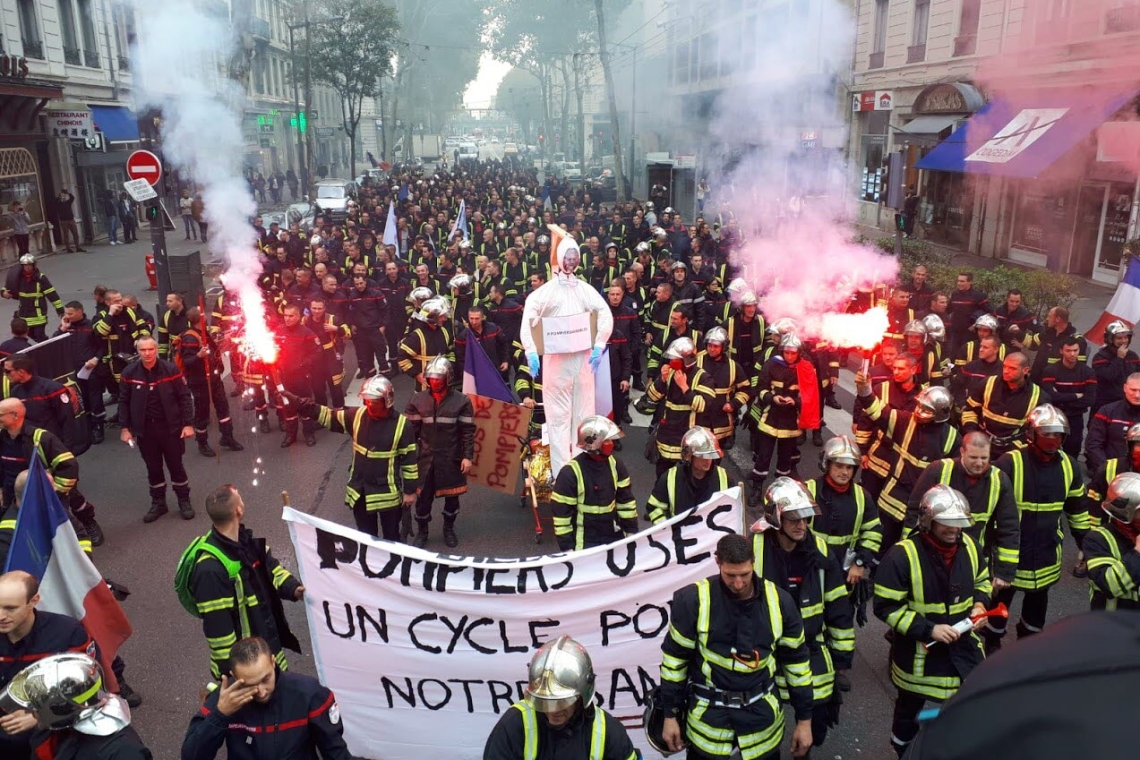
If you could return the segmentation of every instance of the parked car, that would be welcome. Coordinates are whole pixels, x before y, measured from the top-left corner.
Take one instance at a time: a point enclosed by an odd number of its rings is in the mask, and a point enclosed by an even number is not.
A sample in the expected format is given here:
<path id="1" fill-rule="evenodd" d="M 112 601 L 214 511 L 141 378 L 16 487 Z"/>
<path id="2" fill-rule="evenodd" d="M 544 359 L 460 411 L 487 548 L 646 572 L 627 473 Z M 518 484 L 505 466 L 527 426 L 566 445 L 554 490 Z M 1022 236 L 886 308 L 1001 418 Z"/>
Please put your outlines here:
<path id="1" fill-rule="evenodd" d="M 568 161 L 562 164 L 561 169 L 562 177 L 571 182 L 581 182 L 583 178 L 582 170 L 580 162 Z"/>
<path id="2" fill-rule="evenodd" d="M 315 204 L 321 213 L 328 213 L 336 221 L 343 220 L 347 215 L 348 202 L 356 196 L 356 188 L 355 183 L 347 180 L 334 178 L 320 181 L 316 185 L 316 193 Z"/>
<path id="3" fill-rule="evenodd" d="M 519 152 L 518 145 L 513 142 L 504 143 L 503 151 L 504 155 L 517 155 Z"/>
<path id="4" fill-rule="evenodd" d="M 461 143 L 459 149 L 458 164 L 473 163 L 478 160 L 479 152 L 476 143 Z"/>

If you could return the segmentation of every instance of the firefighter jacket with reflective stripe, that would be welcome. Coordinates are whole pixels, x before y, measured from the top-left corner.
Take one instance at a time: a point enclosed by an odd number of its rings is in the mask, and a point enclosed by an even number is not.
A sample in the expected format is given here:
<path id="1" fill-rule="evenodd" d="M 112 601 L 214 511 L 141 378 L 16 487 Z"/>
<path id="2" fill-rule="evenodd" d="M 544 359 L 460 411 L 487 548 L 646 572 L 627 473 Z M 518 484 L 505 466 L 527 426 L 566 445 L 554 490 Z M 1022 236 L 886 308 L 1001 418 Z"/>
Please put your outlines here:
<path id="1" fill-rule="evenodd" d="M 848 670 L 852 665 L 855 645 L 854 610 L 846 584 L 846 575 L 831 555 L 826 543 L 811 531 L 790 551 L 784 550 L 779 543 L 776 528 L 753 535 L 754 567 L 757 575 L 770 581 L 788 593 L 798 607 L 803 623 L 805 641 L 809 649 L 814 703 L 818 705 L 830 701 L 834 688 L 835 670 Z M 777 672 L 777 681 L 782 701 L 790 700 L 786 679 Z"/>
<path id="2" fill-rule="evenodd" d="M 3 398 L 11 397 L 19 399 L 24 403 L 27 422 L 50 431 L 67 445 L 74 445 L 74 427 L 79 401 L 75 395 L 77 388 L 68 388 L 55 380 L 44 377 L 34 376 L 24 383 L 10 383 L 7 374 L 3 379 Z"/>
<path id="3" fill-rule="evenodd" d="M 911 494 L 907 507 L 906 526 L 910 528 L 917 526 L 921 499 L 934 485 L 944 484 L 961 493 L 968 501 L 974 525 L 966 530 L 983 552 L 983 557 L 989 561 L 992 576 L 1009 582 L 1013 581 L 1018 563 L 1021 531 L 1019 514 L 1010 480 L 1004 472 L 992 466 L 978 478 L 969 477 L 959 459 L 948 458 L 931 463 L 922 474 Z"/>
<path id="4" fill-rule="evenodd" d="M 1127 430 L 1133 425 L 1140 424 L 1140 406 L 1133 406 L 1125 399 L 1101 407 L 1090 420 L 1085 445 L 1086 463 L 1090 471 L 1096 471 L 1109 459 L 1127 457 L 1130 452 L 1126 439 Z"/>
<path id="5" fill-rule="evenodd" d="M 1087 487 L 1086 504 L 1089 515 L 1090 527 L 1105 524 L 1107 519 L 1101 505 L 1107 493 L 1109 484 L 1120 474 L 1137 471 L 1131 464 L 1130 457 L 1126 456 L 1118 458 L 1110 459 L 1093 472 Z"/>
<path id="6" fill-rule="evenodd" d="M 832 557 L 843 567 L 848 549 L 854 551 L 866 567 L 870 567 L 880 551 L 882 538 L 877 504 L 862 486 L 852 482 L 845 492 L 839 492 L 827 482 L 825 476 L 805 482 L 805 486 L 818 505 L 821 513 L 811 519 L 810 526 L 813 534 L 822 540 L 828 546 Z"/>
<path id="7" fill-rule="evenodd" d="M 915 319 L 915 310 L 908 307 L 899 308 L 892 306 L 887 309 L 888 326 L 883 336 L 886 339 L 891 339 L 902 342 L 905 341 L 905 336 L 904 331 L 907 325 Z"/>
<path id="8" fill-rule="evenodd" d="M 336 385 L 342 385 L 344 377 L 343 350 L 344 340 L 352 337 L 352 331 L 348 324 L 344 324 L 335 314 L 325 313 L 322 323 L 316 323 L 311 316 L 304 319 L 301 324 L 316 336 L 321 348 L 319 358 L 315 360 L 314 373 L 314 381 L 317 385 L 329 379 Z M 327 330 L 326 325 L 335 328 L 333 331 Z"/>
<path id="9" fill-rule="evenodd" d="M 980 394 L 984 389 L 985 382 L 990 378 L 1001 374 L 1003 363 L 999 358 L 988 362 L 979 358 L 971 361 L 962 367 L 956 368 L 950 382 L 950 389 L 955 404 L 961 411 L 965 408 L 970 394 L 976 392 Z"/>
<path id="10" fill-rule="evenodd" d="M 1140 371 L 1140 356 L 1129 349 L 1123 358 L 1118 356 L 1116 348 L 1105 346 L 1092 357 L 1091 366 L 1097 378 L 1097 395 L 1095 404 L 1092 408 L 1094 412 L 1104 405 L 1124 399 L 1123 387 L 1129 375 Z"/>
<path id="11" fill-rule="evenodd" d="M 810 720 L 813 703 L 811 661 L 800 613 L 791 595 L 770 581 L 753 575 L 753 596 L 739 600 L 728 591 L 718 574 L 681 588 L 673 594 L 669 632 L 662 642 L 660 699 L 666 717 L 688 706 L 686 740 L 705 754 L 717 758 L 729 758 L 736 744 L 745 749 L 747 758 L 757 758 L 778 749 L 782 738 L 785 719 L 775 694 L 777 671 L 785 679 L 795 720 Z M 742 707 L 722 708 L 712 706 L 706 697 L 693 693 L 686 699 L 687 685 L 697 685 L 738 693 L 751 704 Z"/>
<path id="12" fill-rule="evenodd" d="M 469 342 L 478 342 L 486 354 L 492 366 L 498 371 L 502 363 L 507 362 L 510 356 L 510 347 L 505 332 L 497 325 L 489 321 L 483 321 L 481 332 L 477 333 L 469 326 L 461 329 L 455 340 L 454 347 L 455 363 L 453 372 L 456 377 L 463 377 Z"/>
<path id="13" fill-rule="evenodd" d="M 1079 344 L 1078 364 L 1085 365 L 1088 361 L 1088 343 L 1072 324 L 1069 324 L 1060 332 L 1048 327 L 1033 335 L 1024 341 L 1025 348 L 1029 350 L 1037 350 L 1029 377 L 1035 382 L 1041 383 L 1047 368 L 1060 362 L 1060 354 L 1063 341 L 1070 338 L 1075 338 Z"/>
<path id="14" fill-rule="evenodd" d="M 176 313 L 171 310 L 163 312 L 161 323 L 157 329 L 157 337 L 159 344 L 159 357 L 173 361 L 172 341 L 190 328 L 185 309 L 180 313 Z"/>
<path id="15" fill-rule="evenodd" d="M 653 376 L 658 373 L 663 362 L 663 356 L 669 345 L 679 338 L 686 337 L 692 340 L 694 346 L 701 346 L 701 333 L 692 327 L 692 320 L 684 330 L 677 331 L 668 325 L 665 330 L 654 334 L 654 339 L 647 351 L 647 371 Z"/>
<path id="16" fill-rule="evenodd" d="M 15 481 L 18 474 L 28 468 L 34 453 L 38 455 L 51 476 L 54 490 L 61 494 L 67 494 L 76 486 L 79 473 L 78 461 L 58 437 L 46 430 L 26 422 L 19 433 L 14 438 L 7 432 L 0 432 L 0 478 L 2 482 L 5 505 L 15 504 Z"/>
<path id="17" fill-rule="evenodd" d="M 64 312 L 63 304 L 54 287 L 46 276 L 35 267 L 30 275 L 24 274 L 20 265 L 11 268 L 4 291 L 5 295 L 18 299 L 17 316 L 24 318 L 30 327 L 46 325 L 47 317 L 45 302 L 49 302 L 61 318 Z"/>
<path id="18" fill-rule="evenodd" d="M 925 534 L 916 533 L 889 549 L 883 558 L 875 577 L 874 614 L 896 632 L 891 649 L 891 680 L 901 691 L 939 701 L 950 698 L 959 688 L 961 683 L 984 658 L 981 639 L 972 631 L 951 644 L 935 644 L 927 651 L 922 644 L 931 642 L 935 624 L 954 625 L 968 616 L 976 602 L 988 606 L 992 589 L 989 571 L 973 539 L 963 533 L 949 567 Z"/>
<path id="19" fill-rule="evenodd" d="M 555 535 L 562 550 L 577 550 L 606 544 L 638 531 L 637 513 L 628 470 L 624 463 L 612 456 L 597 458 L 583 451 L 564 466 L 557 475 L 552 492 L 552 511 Z"/>
<path id="20" fill-rule="evenodd" d="M 12 642 L 7 635 L 0 636 L 0 690 L 4 689 L 17 674 L 30 665 L 48 656 L 70 652 L 84 654 L 99 659 L 99 647 L 79 621 L 69 616 L 36 609 L 30 631 L 18 641 Z"/>
<path id="21" fill-rule="evenodd" d="M 467 492 L 467 477 L 462 472 L 461 461 L 474 459 L 475 428 L 473 407 L 469 397 L 454 390 L 447 390 L 439 400 L 431 391 L 416 392 L 409 400 L 404 415 L 411 424 L 413 435 L 418 447 L 418 463 L 421 486 L 431 477 L 438 497 L 461 494 Z"/>
<path id="22" fill-rule="evenodd" d="M 346 489 L 345 504 L 351 508 L 362 506 L 368 511 L 401 507 L 403 495 L 414 495 L 418 485 L 418 458 L 413 428 L 406 418 L 392 410 L 387 417 L 376 419 L 369 415 L 366 407 L 347 407 L 341 410 L 334 410 L 321 405 L 317 417 L 318 423 L 333 432 L 347 434 L 352 438 L 353 457 Z"/>
<path id="23" fill-rule="evenodd" d="M 673 297 L 665 301 L 653 300 L 644 307 L 644 334 L 652 336 L 652 345 L 660 342 L 663 335 L 669 332 L 672 312 L 678 305 Z"/>
<path id="24" fill-rule="evenodd" d="M 139 338 L 151 334 L 144 319 L 129 307 L 123 307 L 116 316 L 105 310 L 101 311 L 93 324 L 94 333 L 104 342 L 101 354 L 103 361 L 110 363 L 111 357 L 120 353 L 132 356 L 135 352 L 135 341 Z"/>
<path id="25" fill-rule="evenodd" d="M 454 362 L 451 333 L 447 327 L 430 327 L 419 322 L 420 326 L 409 331 L 399 343 L 399 369 L 414 379 L 425 371 L 429 361 L 438 356 L 443 356 Z M 418 385 L 417 390 L 423 390 L 427 385 Z"/>
<path id="26" fill-rule="evenodd" d="M 978 360 L 979 356 L 980 339 L 975 339 L 965 343 L 959 347 L 957 355 L 954 361 L 954 365 L 957 370 L 961 370 L 974 361 Z M 1006 346 L 1003 344 L 999 344 L 997 357 L 997 361 L 999 368 L 1006 355 Z"/>
<path id="27" fill-rule="evenodd" d="M 1086 365 L 1079 363 L 1070 369 L 1062 361 L 1047 366 L 1042 381 L 1042 388 L 1050 397 L 1053 404 L 1076 424 L 1083 424 L 1083 416 L 1089 409 L 1094 407 L 1098 391 L 1097 381 L 1093 370 Z"/>
<path id="28" fill-rule="evenodd" d="M 866 412 L 866 406 L 856 402 L 853 414 L 856 441 L 861 451 L 867 458 L 867 468 L 882 478 L 886 478 L 895 462 L 895 456 L 889 441 Z M 922 391 L 923 387 L 916 382 L 908 389 L 893 381 L 888 373 L 887 379 L 873 386 L 872 393 L 888 409 L 910 412 L 914 410 L 918 394 Z"/>
<path id="29" fill-rule="evenodd" d="M 713 390 L 707 383 L 705 372 L 695 364 L 691 367 L 674 371 L 668 382 L 662 380 L 658 372 L 646 390 L 649 401 L 656 404 L 664 403 L 664 411 L 660 414 L 657 432 L 657 448 L 663 458 L 675 461 L 681 460 L 681 442 L 685 433 L 697 423 L 698 416 L 705 410 L 713 397 Z M 688 390 L 682 390 L 675 378 L 682 371 L 688 381 Z"/>
<path id="30" fill-rule="evenodd" d="M 734 313 L 723 325 L 728 334 L 728 345 L 729 355 L 743 367 L 754 387 L 763 364 L 761 360 L 765 333 L 765 321 L 758 309 L 752 320 L 746 321 L 741 313 Z"/>
<path id="31" fill-rule="evenodd" d="M 210 653 L 211 676 L 216 680 L 229 669 L 228 659 L 231 647 L 238 641 L 249 636 L 259 636 L 265 639 L 274 653 L 277 664 L 283 669 L 287 667 L 283 647 L 300 652 L 299 644 L 289 629 L 280 600 L 294 601 L 299 582 L 271 554 L 264 539 L 254 537 L 252 531 L 242 526 L 237 543 L 212 528 L 207 540 L 231 559 L 241 563 L 240 573 L 232 579 L 221 562 L 207 551 L 200 551 L 190 577 L 189 586 L 197 607 Z"/>
<path id="32" fill-rule="evenodd" d="M 181 760 L 214 760 L 224 743 L 227 757 L 233 760 L 319 760 L 352 760 L 343 736 L 340 710 L 332 692 L 311 676 L 288 672 L 278 672 L 274 692 L 267 703 L 250 702 L 230 716 L 224 715 L 216 709 L 221 690 L 212 691 L 192 719 L 182 746 Z"/>
<path id="33" fill-rule="evenodd" d="M 146 427 L 146 412 L 148 393 L 158 393 L 164 413 L 165 421 L 172 435 L 177 435 L 181 428 L 193 425 L 193 406 L 190 392 L 183 376 L 174 363 L 158 359 L 150 371 L 144 367 L 141 360 L 134 361 L 123 370 L 119 391 L 119 414 L 121 429 L 130 430 L 136 438 L 142 435 Z"/>
<path id="34" fill-rule="evenodd" d="M 223 370 L 222 357 L 212 336 L 207 333 L 206 342 L 209 350 L 206 357 L 199 357 L 198 354 L 203 347 L 203 338 L 197 326 L 184 331 L 177 339 L 177 349 L 171 360 L 180 367 L 188 384 L 200 387 L 208 385 L 208 381 L 220 383 Z M 207 366 L 211 376 L 207 379 Z"/>
<path id="35" fill-rule="evenodd" d="M 1020 387 L 1011 389 L 999 374 L 972 388 L 969 394 L 966 407 L 961 414 L 962 434 L 980 430 L 998 439 L 1013 437 L 1018 448 L 1024 447 L 1024 426 L 1029 412 L 1039 405 L 1049 401 L 1048 395 L 1036 384 L 1028 380 Z"/>
<path id="36" fill-rule="evenodd" d="M 549 726 L 544 716 L 536 711 L 530 703 L 524 700 L 516 703 L 501 716 L 487 740 L 483 754 L 483 760 L 634 760 L 639 757 L 623 725 L 600 707 L 591 706 L 589 710 L 580 709 L 567 725 L 554 730 Z"/>
<path id="37" fill-rule="evenodd" d="M 1042 459 L 1033 447 L 1006 453 L 994 465 L 1009 476 L 1020 515 L 1021 529 L 1018 566 L 1013 583 L 1013 587 L 1025 590 L 1040 590 L 1048 588 L 1060 579 L 1063 539 L 1060 518 L 1063 510 L 1078 548 L 1090 526 L 1089 517 L 1085 503 L 1085 489 L 1078 464 L 1061 450 L 1048 459 Z"/>
<path id="38" fill-rule="evenodd" d="M 799 385 L 799 373 L 795 365 L 789 365 L 782 356 L 775 356 L 764 364 L 754 389 L 754 398 L 749 414 L 759 432 L 777 438 L 793 438 L 799 435 L 799 412 L 801 404 Z M 773 398 L 777 396 L 789 397 L 795 402 L 790 405 L 778 405 Z"/>
<path id="39" fill-rule="evenodd" d="M 751 395 L 751 376 L 741 365 L 723 353 L 717 359 L 711 358 L 705 350 L 698 354 L 697 364 L 705 373 L 705 383 L 712 391 L 712 398 L 708 399 L 705 410 L 697 416 L 697 424 L 710 429 L 719 440 L 724 440 L 735 433 L 736 412 L 749 403 Z M 726 413 L 723 408 L 726 403 L 730 405 L 732 410 Z"/>
<path id="40" fill-rule="evenodd" d="M 1127 538 L 1117 530 L 1115 521 L 1110 521 L 1109 525 L 1094 528 L 1085 536 L 1082 547 L 1087 563 L 1090 590 L 1091 610 L 1140 609 L 1140 552 L 1136 552 L 1134 539 Z"/>
<path id="41" fill-rule="evenodd" d="M 879 509 L 898 521 L 902 521 L 906 513 L 908 500 L 921 474 L 931 461 L 947 457 L 959 447 L 960 437 L 957 430 L 948 422 L 920 422 L 913 412 L 897 410 L 887 410 L 879 399 L 860 396 L 859 403 L 866 403 L 866 398 L 872 398 L 866 412 L 891 445 L 894 455 L 894 462 L 889 474 L 888 479 L 879 495 Z"/>
<path id="42" fill-rule="evenodd" d="M 698 479 L 691 476 L 692 469 L 689 464 L 679 462 L 658 478 L 646 504 L 646 516 L 649 521 L 656 524 L 708 501 L 716 492 L 726 490 L 729 486 L 728 472 L 720 464 L 714 463 L 704 477 Z"/>

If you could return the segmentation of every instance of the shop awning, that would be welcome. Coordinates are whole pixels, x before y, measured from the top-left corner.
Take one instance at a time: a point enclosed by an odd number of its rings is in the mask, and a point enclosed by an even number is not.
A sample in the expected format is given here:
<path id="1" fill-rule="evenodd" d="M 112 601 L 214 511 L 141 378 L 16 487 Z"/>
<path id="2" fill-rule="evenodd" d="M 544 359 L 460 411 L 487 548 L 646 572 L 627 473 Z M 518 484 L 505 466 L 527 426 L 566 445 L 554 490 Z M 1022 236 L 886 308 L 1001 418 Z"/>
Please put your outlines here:
<path id="1" fill-rule="evenodd" d="M 102 131 L 109 142 L 130 142 L 139 141 L 139 135 L 137 119 L 135 115 L 130 109 L 120 106 L 105 106 L 90 104 L 91 111 L 97 128 Z"/>
<path id="2" fill-rule="evenodd" d="M 1044 94 L 1030 101 L 1022 102 L 1000 99 L 989 103 L 917 163 L 919 169 L 972 173 L 1033 179 L 1050 166 L 1102 123 L 1108 120 L 1137 94 L 1137 89 L 1113 95 L 1095 94 L 1086 95 Z"/>
<path id="3" fill-rule="evenodd" d="M 899 133 L 919 135 L 936 135 L 953 126 L 962 117 L 951 115 L 920 115 L 899 129 Z"/>

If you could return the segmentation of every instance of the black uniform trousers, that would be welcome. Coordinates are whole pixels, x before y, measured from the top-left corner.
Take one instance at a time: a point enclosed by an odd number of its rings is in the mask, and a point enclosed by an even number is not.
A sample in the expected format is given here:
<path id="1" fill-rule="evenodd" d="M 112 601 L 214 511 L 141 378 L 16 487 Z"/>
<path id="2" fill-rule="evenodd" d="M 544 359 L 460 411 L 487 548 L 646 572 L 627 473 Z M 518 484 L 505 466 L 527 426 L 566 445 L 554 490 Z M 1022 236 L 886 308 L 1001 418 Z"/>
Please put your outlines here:
<path id="1" fill-rule="evenodd" d="M 403 506 L 371 511 L 367 510 L 362 496 L 351 510 L 356 528 L 362 532 L 391 541 L 400 542 L 404 540 L 404 534 L 410 533 L 410 517 L 411 509 Z M 403 519 L 405 515 L 409 516 L 407 520 Z"/>
<path id="2" fill-rule="evenodd" d="M 194 416 L 193 425 L 198 441 L 207 441 L 211 406 L 212 402 L 222 435 L 233 435 L 233 425 L 228 404 L 228 400 L 220 379 L 215 382 L 209 383 L 187 383 L 192 396 L 194 408 Z"/>
<path id="3" fill-rule="evenodd" d="M 39 343 L 47 340 L 46 329 L 46 324 L 41 324 L 39 325 L 29 325 L 29 330 L 28 335 L 34 342 Z"/>
<path id="4" fill-rule="evenodd" d="M 1011 586 L 993 592 L 992 604 L 1004 603 L 1007 608 L 1011 606 L 1016 592 L 1021 591 L 1024 595 L 1021 611 L 1021 617 L 1016 629 L 1019 639 L 1043 631 L 1047 616 L 1049 588 L 1032 591 L 1025 591 Z M 982 632 L 988 646 L 992 646 L 1005 635 L 1007 620 L 999 618 L 989 618 Z"/>
<path id="5" fill-rule="evenodd" d="M 283 423 L 286 435 L 292 438 L 296 438 L 299 426 L 299 412 L 297 406 L 281 395 L 277 394 L 277 409 L 279 418 Z M 278 379 L 286 391 L 302 398 L 308 398 L 313 397 L 313 385 L 307 375 L 299 375 L 282 374 Z M 317 427 L 317 421 L 312 418 L 304 418 L 300 423 L 300 427 L 306 438 L 314 435 Z"/>
<path id="6" fill-rule="evenodd" d="M 1079 457 L 1083 443 L 1086 424 L 1085 417 L 1085 413 L 1083 412 L 1073 414 L 1069 413 L 1065 413 L 1070 425 L 1070 432 L 1065 437 L 1063 444 L 1063 450 L 1075 460 Z"/>
<path id="7" fill-rule="evenodd" d="M 336 409 L 341 409 L 345 406 L 346 397 L 342 383 L 335 382 L 334 375 L 327 370 L 323 370 L 312 378 L 312 386 L 313 398 L 318 404 Z M 339 373 L 343 378 L 343 372 Z"/>
<path id="8" fill-rule="evenodd" d="M 893 712 L 891 744 L 897 755 L 901 758 L 917 735 L 919 730 L 918 716 L 924 706 L 926 701 L 923 697 L 913 693 L 899 690 L 897 694 Z"/>
<path id="9" fill-rule="evenodd" d="M 355 348 L 359 370 L 365 373 L 372 373 L 377 366 L 381 372 L 386 371 L 389 366 L 387 356 L 390 347 L 385 334 L 381 334 L 379 327 L 354 327 L 352 340 Z"/>
<path id="10" fill-rule="evenodd" d="M 752 480 L 758 484 L 762 483 L 768 476 L 773 453 L 776 455 L 776 476 L 788 476 L 794 472 L 800 459 L 800 454 L 795 437 L 778 438 L 754 429 L 752 436 L 752 445 L 754 457 L 754 466 L 751 476 Z"/>
<path id="11" fill-rule="evenodd" d="M 183 463 L 183 457 L 185 450 L 184 440 L 180 437 L 178 430 L 172 431 L 166 420 L 153 420 L 148 418 L 145 422 L 142 435 L 136 436 L 139 450 L 147 469 L 149 487 L 152 500 L 161 501 L 165 499 L 167 483 L 165 472 L 169 472 L 172 489 L 178 499 L 189 499 L 190 492 L 187 472 Z"/>
<path id="12" fill-rule="evenodd" d="M 102 386 L 95 376 L 99 370 L 95 369 L 91 376 L 85 379 L 77 379 L 77 383 L 85 408 L 88 412 L 91 423 L 104 421 L 106 411 L 103 396 Z"/>
<path id="13" fill-rule="evenodd" d="M 436 490 L 433 470 L 429 467 L 426 473 L 421 473 L 422 486 L 415 506 L 415 518 L 418 523 L 424 526 L 431 522 L 431 512 L 432 504 L 435 498 Z M 444 505 L 442 516 L 446 526 L 454 523 L 458 515 L 460 507 L 459 495 L 449 495 L 444 497 Z"/>
<path id="14" fill-rule="evenodd" d="M 396 364 L 400 355 L 399 345 L 407 329 L 407 321 L 405 321 L 387 324 L 385 328 L 384 340 L 387 348 L 387 356 L 388 366 L 392 366 Z"/>

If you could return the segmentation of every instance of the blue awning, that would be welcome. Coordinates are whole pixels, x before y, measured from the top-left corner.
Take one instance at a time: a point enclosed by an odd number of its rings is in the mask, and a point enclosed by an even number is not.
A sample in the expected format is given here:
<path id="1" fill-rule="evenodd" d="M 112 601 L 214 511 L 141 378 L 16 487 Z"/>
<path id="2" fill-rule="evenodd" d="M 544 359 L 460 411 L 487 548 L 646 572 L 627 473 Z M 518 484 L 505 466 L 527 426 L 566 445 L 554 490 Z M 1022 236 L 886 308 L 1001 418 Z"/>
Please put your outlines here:
<path id="1" fill-rule="evenodd" d="M 1109 96 L 1099 95 L 1045 94 L 1030 101 L 1017 103 L 1002 99 L 990 102 L 916 164 L 919 169 L 948 171 L 1034 179 L 1101 124 L 1110 119 L 1137 94 L 1137 89 Z"/>
<path id="2" fill-rule="evenodd" d="M 107 141 L 114 142 L 140 141 L 137 119 L 134 113 L 130 109 L 120 106 L 103 106 L 90 104 L 90 106 L 95 124 L 99 130 L 103 132 Z"/>

